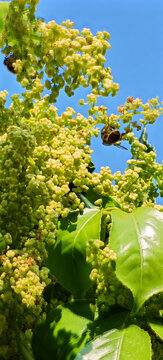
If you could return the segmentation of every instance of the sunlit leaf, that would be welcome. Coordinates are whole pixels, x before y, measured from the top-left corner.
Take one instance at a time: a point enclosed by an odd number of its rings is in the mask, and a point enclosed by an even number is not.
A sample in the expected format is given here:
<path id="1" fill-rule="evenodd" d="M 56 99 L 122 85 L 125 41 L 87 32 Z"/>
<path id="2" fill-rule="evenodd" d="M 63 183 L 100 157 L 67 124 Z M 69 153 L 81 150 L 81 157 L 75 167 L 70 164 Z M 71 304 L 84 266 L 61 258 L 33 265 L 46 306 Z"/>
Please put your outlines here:
<path id="1" fill-rule="evenodd" d="M 50 360 L 54 359 L 61 360 L 73 360 L 75 356 L 84 345 L 89 338 L 89 330 L 88 325 L 92 324 L 93 316 L 94 316 L 90 309 L 89 304 L 85 301 L 75 301 L 75 302 L 67 304 L 63 306 L 59 306 L 54 310 L 49 313 L 46 320 L 37 326 L 34 332 L 32 343 L 32 347 L 35 358 L 35 360 Z"/>
<path id="2" fill-rule="evenodd" d="M 149 324 L 152 329 L 156 334 L 158 336 L 163 340 L 163 320 L 162 323 L 160 322 L 161 323 L 157 322 L 150 322 Z"/>
<path id="3" fill-rule="evenodd" d="M 89 287 L 91 284 L 91 280 L 89 279 L 89 275 L 92 268 L 90 264 L 86 262 L 86 245 L 88 241 L 93 240 L 100 239 L 101 217 L 101 211 L 98 209 L 85 209 L 84 215 L 78 215 L 74 213 L 68 215 L 67 218 L 62 219 L 60 229 L 59 228 L 56 244 L 48 247 L 48 254 L 47 265 L 50 269 L 52 274 L 56 276 L 58 282 L 64 287 L 71 292 L 77 297 L 81 296 Z"/>
<path id="4" fill-rule="evenodd" d="M 151 360 L 151 349 L 150 338 L 147 332 L 134 325 L 132 325 L 127 328 L 121 330 L 113 329 L 96 338 L 90 342 L 79 352 L 75 358 L 75 360 L 136 360 Z"/>
<path id="5" fill-rule="evenodd" d="M 4 18 L 7 13 L 9 4 L 11 2 L 5 1 L 0 1 L 0 32 L 4 31 L 3 30 L 4 24 Z"/>
<path id="6" fill-rule="evenodd" d="M 112 228 L 110 238 L 110 246 L 117 253 L 116 273 L 121 282 L 131 289 L 134 297 L 134 305 L 133 312 L 136 312 L 150 296 L 163 290 L 163 214 L 152 208 L 137 208 L 131 213 L 126 213 L 120 210 L 116 210 L 112 212 Z"/>

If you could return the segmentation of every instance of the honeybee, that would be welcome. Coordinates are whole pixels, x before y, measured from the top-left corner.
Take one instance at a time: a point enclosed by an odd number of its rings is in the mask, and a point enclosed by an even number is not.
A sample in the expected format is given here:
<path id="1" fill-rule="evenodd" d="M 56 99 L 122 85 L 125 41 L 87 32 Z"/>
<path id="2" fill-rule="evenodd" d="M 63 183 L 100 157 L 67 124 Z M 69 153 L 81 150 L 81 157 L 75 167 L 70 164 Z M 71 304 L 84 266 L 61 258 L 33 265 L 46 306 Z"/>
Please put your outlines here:
<path id="1" fill-rule="evenodd" d="M 105 125 L 101 131 L 101 136 L 103 144 L 103 145 L 108 146 L 114 145 L 115 146 L 122 148 L 126 150 L 128 150 L 128 149 L 116 143 L 122 140 L 125 133 L 120 133 L 119 130 L 112 129 L 107 125 Z"/>
<path id="2" fill-rule="evenodd" d="M 15 63 L 17 59 L 13 54 L 9 54 L 11 55 L 5 57 L 4 62 L 4 64 L 11 73 L 16 74 L 16 72 L 14 68 L 13 63 Z"/>
<path id="3" fill-rule="evenodd" d="M 21 61 L 20 57 L 17 57 L 13 54 L 9 54 L 11 55 L 6 56 L 4 60 L 4 64 L 11 73 L 16 74 L 17 72 L 14 67 L 13 65 L 16 61 L 16 60 L 20 59 Z M 36 75 L 34 75 L 30 77 L 32 80 L 36 79 Z M 25 72 L 25 70 L 23 67 L 23 72 Z"/>

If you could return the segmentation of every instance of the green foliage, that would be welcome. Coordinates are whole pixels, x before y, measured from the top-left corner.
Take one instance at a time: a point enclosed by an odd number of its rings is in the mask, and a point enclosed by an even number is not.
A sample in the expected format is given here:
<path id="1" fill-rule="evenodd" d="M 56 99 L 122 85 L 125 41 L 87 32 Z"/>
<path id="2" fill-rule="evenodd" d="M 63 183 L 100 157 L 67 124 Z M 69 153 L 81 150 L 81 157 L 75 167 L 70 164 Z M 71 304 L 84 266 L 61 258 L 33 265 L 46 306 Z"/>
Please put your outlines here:
<path id="1" fill-rule="evenodd" d="M 4 24 L 4 18 L 7 13 L 9 4 L 9 1 L 5 1 L 4 3 L 4 1 L 0 1 L 0 32 L 4 31 L 3 30 Z"/>
<path id="2" fill-rule="evenodd" d="M 148 208 L 137 208 L 130 214 L 117 210 L 112 212 L 112 228 L 110 236 L 110 247 L 114 250 L 117 255 L 116 272 L 117 276 L 123 284 L 130 288 L 134 297 L 134 303 L 133 312 L 139 311 L 139 309 L 147 299 L 155 293 L 163 291 L 163 270 L 162 266 L 163 260 L 163 214 L 154 209 Z"/>
<path id="3" fill-rule="evenodd" d="M 152 329 L 158 337 L 163 340 L 163 324 L 160 322 L 161 323 L 157 322 L 150 322 L 149 324 Z"/>
<path id="4" fill-rule="evenodd" d="M 90 338 L 90 331 L 89 327 L 93 320 L 93 312 L 90 311 L 89 302 L 77 301 L 72 303 L 68 303 L 64 306 L 60 306 L 56 309 L 49 313 L 47 319 L 36 327 L 33 338 L 33 349 L 34 355 L 36 360 L 44 360 L 45 358 L 48 360 L 53 359 L 55 354 L 56 359 L 66 360 L 72 360 L 79 351 Z"/>
<path id="5" fill-rule="evenodd" d="M 145 360 L 151 360 L 151 352 L 150 339 L 147 333 L 136 326 L 132 325 L 125 329 L 121 330 L 114 329 L 96 338 L 91 342 L 86 345 L 84 349 L 83 348 L 75 358 L 75 360 L 83 360 L 81 359 L 87 360 L 92 359 L 103 360 L 101 359 L 111 360 L 116 358 L 118 360 L 138 360 L 136 359 Z"/>
<path id="6" fill-rule="evenodd" d="M 151 126 L 163 112 L 157 96 L 143 104 L 141 99 L 128 97 L 125 103 L 117 108 L 117 114 L 109 114 L 108 109 L 100 103 L 102 96 L 116 95 L 119 85 L 113 81 L 110 66 L 105 66 L 106 58 L 106 51 L 110 50 L 109 33 L 105 31 L 93 35 L 89 29 L 85 28 L 79 32 L 69 20 L 59 25 L 53 20 L 47 23 L 42 19 L 35 17 L 36 7 L 38 0 L 11 0 L 9 4 L 0 1 L 0 51 L 7 57 L 8 69 L 24 89 L 21 94 L 11 94 L 11 107 L 5 108 L 7 90 L 0 91 L 0 356 L 1 360 L 18 359 L 64 359 L 68 360 L 87 358 L 94 360 L 94 350 L 101 359 L 101 351 L 109 359 L 113 359 L 118 350 L 119 359 L 146 359 L 163 360 L 162 327 L 163 299 L 162 286 L 163 280 L 162 265 L 163 259 L 162 232 L 162 206 L 156 204 L 156 198 L 163 195 L 163 165 L 156 162 L 156 151 L 147 141 L 147 127 Z M 102 167 L 100 172 L 96 174 L 92 160 L 91 137 L 100 135 L 97 125 L 103 123 L 116 130 L 123 126 L 125 133 L 124 139 L 131 145 L 131 158 L 127 161 L 128 165 L 123 175 L 119 170 L 113 175 L 109 167 Z M 81 86 L 90 90 L 86 100 L 79 98 L 79 106 L 86 105 L 89 113 L 85 116 L 70 107 L 62 109 L 60 117 L 55 104 L 62 88 L 69 97 Z M 138 121 L 133 120 L 135 115 L 140 117 Z M 6 14 L 5 19 L 2 24 L 2 17 Z M 149 347 L 151 338 L 152 352 Z M 144 128 L 139 136 L 142 124 Z M 112 345 L 113 352 L 108 351 Z"/>
<path id="7" fill-rule="evenodd" d="M 156 301 L 150 303 L 144 302 L 148 299 L 156 292 L 162 291 L 162 230 L 163 218 L 161 213 L 154 209 L 145 207 L 136 209 L 130 215 L 119 209 L 112 211 L 112 227 L 109 239 L 109 244 L 104 249 L 104 244 L 100 239 L 101 232 L 96 230 L 96 226 L 99 228 L 100 220 L 95 225 L 90 227 L 97 236 L 96 240 L 92 238 L 93 234 L 89 234 L 89 220 L 93 213 L 99 216 L 100 210 L 90 209 L 84 215 L 78 215 L 78 222 L 73 222 L 74 215 L 67 218 L 68 223 L 65 228 L 70 230 L 68 236 L 64 229 L 59 230 L 59 238 L 61 238 L 63 243 L 71 236 L 71 244 L 75 243 L 81 235 L 83 238 L 83 228 L 88 236 L 89 246 L 88 259 L 91 263 L 93 267 L 90 278 L 97 283 L 96 298 L 97 313 L 95 319 L 92 318 L 92 322 L 89 331 L 89 336 L 85 338 L 86 346 L 81 350 L 74 345 L 73 349 L 77 352 L 76 360 L 86 358 L 93 360 L 96 354 L 97 359 L 102 359 L 104 355 L 106 359 L 112 360 L 118 352 L 118 359 L 151 359 L 151 343 L 150 334 L 153 342 L 153 336 L 150 329 L 161 338 L 163 327 L 161 321 L 162 316 L 159 313 L 159 306 L 162 310 L 163 301 L 162 297 L 155 310 L 150 310 Z M 52 327 L 52 321 L 56 324 L 57 313 L 53 312 L 52 320 L 47 320 L 41 325 L 39 325 L 33 339 L 34 343 L 33 348 L 36 355 L 36 359 L 41 359 L 41 349 L 50 354 L 48 358 L 51 359 L 55 352 L 54 348 L 57 347 L 57 358 L 74 359 L 75 352 L 72 357 L 72 348 L 66 348 L 66 353 L 62 351 L 62 347 L 59 333 L 52 338 L 50 334 Z M 64 262 L 64 246 L 61 246 L 62 253 L 50 252 L 51 259 L 53 259 L 58 272 L 63 271 L 65 275 L 65 288 L 67 285 L 67 280 L 66 269 L 63 270 Z M 69 315 L 65 315 L 65 322 L 68 322 L 68 326 L 73 323 L 74 313 L 82 311 L 81 303 L 77 302 L 71 302 L 72 311 Z M 129 301 L 128 313 L 126 311 L 126 303 L 123 297 L 130 297 L 130 293 L 123 288 L 123 284 L 129 287 L 133 294 L 133 304 Z M 76 265 L 75 272 L 76 279 L 80 279 L 81 267 Z M 87 304 L 94 308 L 93 302 L 90 298 Z M 71 344 L 71 340 L 67 341 L 64 333 L 63 342 Z M 74 288 L 78 289 L 78 285 L 73 278 Z M 114 264 L 116 260 L 116 273 L 118 278 L 115 277 Z M 45 334 L 49 334 L 46 338 L 46 342 L 42 344 Z M 67 325 L 60 322 L 66 332 Z M 77 223 L 76 232 L 72 225 Z M 62 283 L 62 277 L 58 277 L 58 281 Z M 76 322 L 80 324 L 80 318 L 76 318 Z M 86 240 L 82 247 L 86 249 Z M 56 334 L 57 328 L 55 324 L 55 329 L 53 334 Z M 85 273 L 85 280 L 89 277 Z M 121 307 L 121 312 L 119 312 L 119 304 Z M 82 335 L 80 339 L 83 345 Z M 123 282 L 118 284 L 118 280 Z M 73 305 L 77 307 L 75 311 Z M 103 209 L 104 214 L 107 210 Z M 116 253 L 116 257 L 113 251 L 113 249 Z M 71 268 L 70 264 L 67 268 Z M 79 337 L 79 329 L 77 332 Z M 145 303 L 144 307 L 141 306 Z"/>
<path id="8" fill-rule="evenodd" d="M 84 203 L 86 207 L 90 207 L 90 204 L 94 204 L 99 205 L 102 207 L 107 209 L 109 207 L 121 208 L 120 204 L 114 198 L 110 196 L 102 196 L 98 195 L 98 193 L 94 191 L 92 187 L 90 186 L 88 191 L 86 193 L 86 198 L 83 194 L 79 194 L 79 196 Z"/>
<path id="9" fill-rule="evenodd" d="M 83 291 L 84 293 L 91 284 L 89 277 L 91 269 L 91 265 L 86 262 L 86 245 L 88 241 L 92 241 L 92 242 L 100 237 L 101 211 L 97 209 L 87 209 L 81 217 L 78 213 L 70 213 L 65 219 L 61 220 L 61 224 L 59 228 L 56 242 L 54 246 L 48 246 L 48 257 L 46 262 L 48 267 L 50 268 L 52 274 L 56 276 L 58 282 L 63 285 L 63 287 L 72 292 L 75 297 L 82 297 Z"/>

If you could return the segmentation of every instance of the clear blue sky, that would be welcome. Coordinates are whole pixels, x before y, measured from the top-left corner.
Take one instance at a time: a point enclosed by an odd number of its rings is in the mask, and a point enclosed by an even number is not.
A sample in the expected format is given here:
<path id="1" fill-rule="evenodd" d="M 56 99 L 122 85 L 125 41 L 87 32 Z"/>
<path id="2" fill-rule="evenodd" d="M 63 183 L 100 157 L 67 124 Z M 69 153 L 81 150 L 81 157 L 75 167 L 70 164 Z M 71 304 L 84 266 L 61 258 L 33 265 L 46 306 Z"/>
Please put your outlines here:
<path id="1" fill-rule="evenodd" d="M 163 13 L 163 0 L 41 0 L 37 7 L 37 16 L 43 17 L 46 22 L 54 19 L 59 25 L 64 20 L 69 19 L 75 23 L 75 27 L 80 30 L 84 27 L 89 27 L 94 35 L 98 31 L 107 30 L 111 35 L 111 42 L 112 47 L 107 56 L 108 61 L 106 65 L 111 67 L 114 81 L 119 83 L 120 90 L 117 96 L 112 98 L 111 96 L 103 99 L 103 104 L 109 107 L 109 113 L 116 113 L 117 106 L 123 104 L 128 96 L 140 97 L 144 102 L 153 97 L 159 96 L 161 102 L 163 99 L 163 27 L 162 23 Z M 113 172 L 120 170 L 123 172 L 126 166 L 126 161 L 130 157 L 130 153 L 124 150 L 113 147 L 106 147 L 102 145 L 100 137 L 92 140 L 91 146 L 94 150 L 93 159 L 96 167 L 96 171 L 99 171 L 101 166 L 110 166 Z M 149 142 L 156 148 L 157 154 L 157 161 L 161 164 L 163 157 L 163 116 L 161 116 L 154 125 L 147 127 Z M 16 84 L 16 78 L 6 70 L 2 64 L 3 56 L 0 54 L 0 90 L 8 90 L 9 94 L 21 92 L 20 84 Z M 86 92 L 80 89 L 73 98 L 69 98 L 64 95 L 62 95 L 57 104 L 60 114 L 68 106 L 72 106 L 76 110 L 82 112 L 83 108 L 77 106 L 78 99 L 84 97 Z"/>

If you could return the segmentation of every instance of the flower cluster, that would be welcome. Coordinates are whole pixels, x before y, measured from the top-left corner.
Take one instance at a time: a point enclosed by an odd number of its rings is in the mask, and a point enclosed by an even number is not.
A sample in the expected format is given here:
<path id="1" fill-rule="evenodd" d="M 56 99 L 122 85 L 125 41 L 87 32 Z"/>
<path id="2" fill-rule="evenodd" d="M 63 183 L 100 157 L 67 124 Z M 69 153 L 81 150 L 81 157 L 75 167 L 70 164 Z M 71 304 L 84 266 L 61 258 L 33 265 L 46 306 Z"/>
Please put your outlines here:
<path id="1" fill-rule="evenodd" d="M 87 87 L 90 85 L 94 94 L 107 96 L 111 93 L 114 97 L 119 89 L 119 84 L 113 82 L 110 67 L 103 67 L 106 61 L 105 54 L 107 50 L 111 48 L 108 39 L 110 39 L 110 35 L 107 31 L 99 32 L 94 37 L 90 30 L 85 28 L 80 32 L 73 28 L 74 24 L 68 20 L 59 25 L 54 20 L 46 24 L 43 19 L 36 19 L 34 15 L 36 5 L 38 1 L 33 1 L 12 0 L 6 19 L 4 31 L 0 39 L 1 47 L 4 46 L 3 53 L 8 56 L 14 54 L 13 63 L 14 72 L 17 73 L 17 79 L 27 90 L 24 94 L 25 99 L 32 101 L 33 97 L 39 99 L 44 88 L 49 89 L 49 102 L 54 103 L 63 87 L 65 92 L 69 96 L 73 95 L 75 90 L 80 86 Z M 46 75 L 42 85 L 41 81 L 44 75 L 44 70 Z"/>
<path id="2" fill-rule="evenodd" d="M 35 326 L 36 316 L 41 316 L 45 306 L 43 291 L 48 282 L 48 271 L 44 264 L 47 254 L 46 243 L 54 243 L 57 231 L 59 216 L 66 217 L 68 212 L 77 209 L 83 210 L 84 205 L 77 196 L 78 192 L 87 190 L 90 182 L 91 174 L 88 168 L 91 161 L 91 152 L 89 144 L 91 136 L 96 135 L 98 130 L 94 130 L 93 117 L 86 118 L 69 107 L 59 117 L 55 106 L 49 105 L 48 96 L 36 101 L 30 109 L 26 100 L 22 100 L 16 95 L 12 96 L 12 102 L 9 109 L 5 109 L 5 98 L 6 92 L 1 92 L 0 97 L 1 114 L 0 145 L 0 178 L 1 182 L 0 191 L 0 223 L 1 227 L 0 244 L 2 265 L 0 269 L 1 303 L 1 307 L 4 318 L 2 322 L 5 326 L 2 330 L 3 336 L 1 351 L 9 360 L 11 348 L 8 342 L 8 327 L 10 326 L 13 332 L 12 349 L 17 353 L 20 334 L 21 330 L 25 335 L 26 342 L 26 331 L 31 329 Z M 10 322 L 9 317 L 15 308 L 15 322 Z M 19 329 L 15 324 L 20 316 Z M 24 312 L 29 315 L 24 317 Z"/>
<path id="3" fill-rule="evenodd" d="M 80 208 L 82 211 L 83 206 L 76 194 L 77 193 L 88 189 L 87 185 L 89 184 L 91 175 L 89 172 L 88 167 L 91 160 L 91 151 L 88 144 L 91 137 L 97 132 L 93 126 L 93 120 L 90 116 L 87 120 L 80 114 L 76 114 L 72 108 L 67 108 L 59 118 L 57 110 L 53 105 L 50 106 L 46 95 L 41 101 L 37 100 L 31 109 L 28 110 L 28 118 L 25 117 L 26 112 L 26 101 L 22 102 L 17 96 L 12 96 L 13 102 L 7 112 L 11 126 L 7 125 L 8 117 L 3 124 L 6 131 L 1 137 L 0 146 L 0 152 L 1 156 L 0 165 L 0 173 L 1 185 L 0 192 L 1 204 L 0 208 L 1 218 L 1 231 L 3 236 L 7 231 L 11 237 L 10 244 L 19 248 L 25 246 L 30 255 L 41 262 L 40 254 L 45 257 L 44 241 L 52 242 L 55 238 L 56 234 L 56 226 L 59 216 L 66 216 L 70 208 L 73 209 Z M 3 106 L 3 111 L 5 114 L 5 109 Z"/>
<path id="4" fill-rule="evenodd" d="M 105 245 L 102 241 L 98 240 L 93 243 L 89 243 L 89 247 L 87 249 L 87 257 L 88 261 L 92 263 L 93 269 L 90 275 L 91 280 L 96 284 L 96 304 L 98 308 L 102 311 L 108 311 L 111 306 L 115 305 L 119 305 L 130 310 L 132 306 L 132 295 L 129 289 L 122 285 L 122 284 L 117 278 L 115 274 L 115 265 L 116 255 L 113 251 L 109 249 L 109 245 Z"/>
<path id="5" fill-rule="evenodd" d="M 0 255 L 0 307 L 1 311 L 0 334 L 0 354 L 3 358 L 8 359 L 13 357 L 17 354 L 20 337 L 22 337 L 23 343 L 29 346 L 29 336 L 30 332 L 29 329 L 33 327 L 36 322 L 37 318 L 42 312 L 43 306 L 45 309 L 46 304 L 42 296 L 43 291 L 45 287 L 49 282 L 48 275 L 48 269 L 46 268 L 39 269 L 39 267 L 34 260 L 26 253 L 23 254 L 17 250 L 8 250 L 5 255 Z M 32 332 L 30 336 L 31 338 Z"/>
<path id="6" fill-rule="evenodd" d="M 102 195 L 106 195 L 109 196 L 114 195 L 114 187 L 112 183 L 112 182 L 114 179 L 114 178 L 109 167 L 102 167 L 100 173 L 93 173 L 91 178 L 90 180 L 90 184 L 93 188 L 94 191 L 98 194 L 104 196 Z"/>

